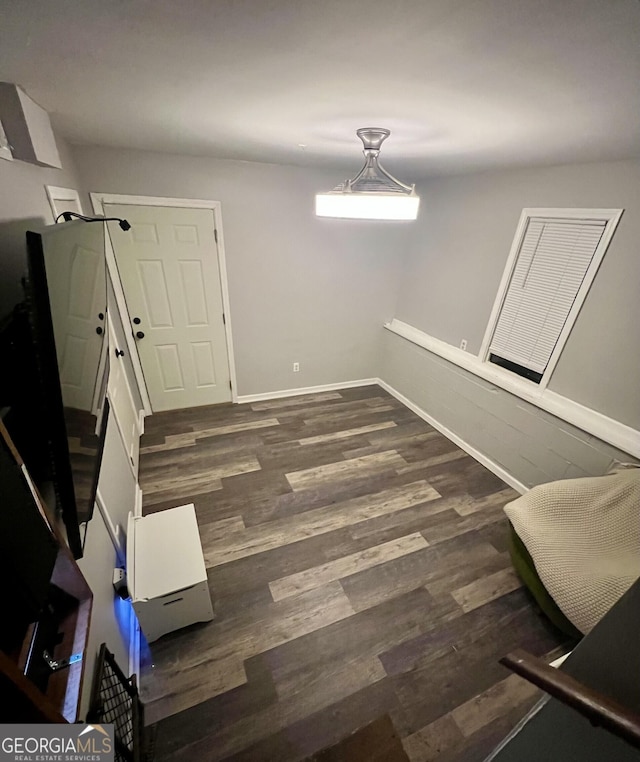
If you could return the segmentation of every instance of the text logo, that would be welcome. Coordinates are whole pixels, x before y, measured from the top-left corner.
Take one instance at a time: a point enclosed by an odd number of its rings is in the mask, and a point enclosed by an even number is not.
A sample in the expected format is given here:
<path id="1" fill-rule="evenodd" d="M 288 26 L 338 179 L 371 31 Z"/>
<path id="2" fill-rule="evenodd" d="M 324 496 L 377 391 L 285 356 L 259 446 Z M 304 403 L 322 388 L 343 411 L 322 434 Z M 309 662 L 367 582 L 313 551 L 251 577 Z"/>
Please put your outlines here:
<path id="1" fill-rule="evenodd" d="M 0 762 L 114 762 L 114 730 L 111 724 L 96 725 L 34 724 L 25 725 L 11 724 L 0 725 Z"/>

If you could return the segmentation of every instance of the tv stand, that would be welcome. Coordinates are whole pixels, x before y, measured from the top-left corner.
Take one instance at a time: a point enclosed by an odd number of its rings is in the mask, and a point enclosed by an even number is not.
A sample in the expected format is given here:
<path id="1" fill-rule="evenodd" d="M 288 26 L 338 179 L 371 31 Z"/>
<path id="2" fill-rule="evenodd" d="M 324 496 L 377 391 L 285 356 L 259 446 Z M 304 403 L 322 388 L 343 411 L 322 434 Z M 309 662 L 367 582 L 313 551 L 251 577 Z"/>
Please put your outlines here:
<path id="1" fill-rule="evenodd" d="M 88 637 L 92 598 L 92 593 L 67 548 L 61 545 L 54 569 L 55 586 L 64 593 L 62 606 L 59 592 L 54 603 L 48 604 L 39 620 L 29 627 L 19 648 L 12 653 L 0 652 L 0 702 L 4 708 L 5 721 L 36 722 L 77 722 L 85 660 L 76 656 L 85 652 Z M 61 667 L 68 660 L 68 666 L 52 670 L 45 657 L 45 653 Z"/>

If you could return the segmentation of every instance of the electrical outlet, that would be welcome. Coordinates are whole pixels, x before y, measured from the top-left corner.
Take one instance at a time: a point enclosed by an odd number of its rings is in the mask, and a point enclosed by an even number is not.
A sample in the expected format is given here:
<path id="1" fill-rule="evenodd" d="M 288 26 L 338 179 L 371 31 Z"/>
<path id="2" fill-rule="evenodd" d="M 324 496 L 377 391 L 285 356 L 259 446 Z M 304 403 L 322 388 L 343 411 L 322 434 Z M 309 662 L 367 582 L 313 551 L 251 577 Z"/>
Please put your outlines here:
<path id="1" fill-rule="evenodd" d="M 300 368 L 300 366 L 299 362 L 294 362 L 293 365 L 293 372 L 299 372 Z"/>
<path id="2" fill-rule="evenodd" d="M 462 339 L 460 343 L 460 348 L 461 350 L 466 351 L 467 347 L 467 341 L 466 339 Z"/>

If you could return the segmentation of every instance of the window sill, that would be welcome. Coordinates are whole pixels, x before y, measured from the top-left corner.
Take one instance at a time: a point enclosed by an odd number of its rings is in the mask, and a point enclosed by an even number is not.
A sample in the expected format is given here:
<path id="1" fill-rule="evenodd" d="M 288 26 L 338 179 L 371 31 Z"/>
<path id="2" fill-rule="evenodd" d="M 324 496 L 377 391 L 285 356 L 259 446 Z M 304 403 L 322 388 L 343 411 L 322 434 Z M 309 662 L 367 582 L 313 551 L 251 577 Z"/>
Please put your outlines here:
<path id="1" fill-rule="evenodd" d="M 491 364 L 483 362 L 476 356 L 433 337 L 410 325 L 394 318 L 391 322 L 384 325 L 387 330 L 407 340 L 498 387 L 563 420 L 635 457 L 640 457 L 640 432 L 626 425 L 554 392 Z"/>

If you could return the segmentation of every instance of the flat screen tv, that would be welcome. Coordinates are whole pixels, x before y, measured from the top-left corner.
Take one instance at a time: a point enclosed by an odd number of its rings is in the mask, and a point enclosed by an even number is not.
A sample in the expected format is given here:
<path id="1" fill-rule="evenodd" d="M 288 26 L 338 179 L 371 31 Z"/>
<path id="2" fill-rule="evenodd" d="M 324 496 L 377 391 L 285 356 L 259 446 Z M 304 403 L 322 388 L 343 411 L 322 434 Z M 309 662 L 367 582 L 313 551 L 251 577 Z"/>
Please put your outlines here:
<path id="1" fill-rule="evenodd" d="M 2 498 L 0 506 L 0 573 L 6 582 L 3 593 L 3 621 L 0 630 L 0 650 L 9 653 L 21 642 L 26 626 L 37 619 L 45 602 L 58 550 L 58 545 L 45 516 L 41 511 L 27 471 L 12 443 L 5 426 L 0 421 L 0 483 L 2 487 Z"/>
<path id="2" fill-rule="evenodd" d="M 41 434 L 46 441 L 56 511 L 62 518 L 69 546 L 76 559 L 82 556 L 81 523 L 87 525 L 92 516 L 105 437 L 108 412 L 106 389 L 108 373 L 106 265 L 104 251 L 104 225 L 77 221 L 51 226 L 40 231 L 27 233 L 28 280 L 26 286 L 27 300 L 42 406 Z"/>

